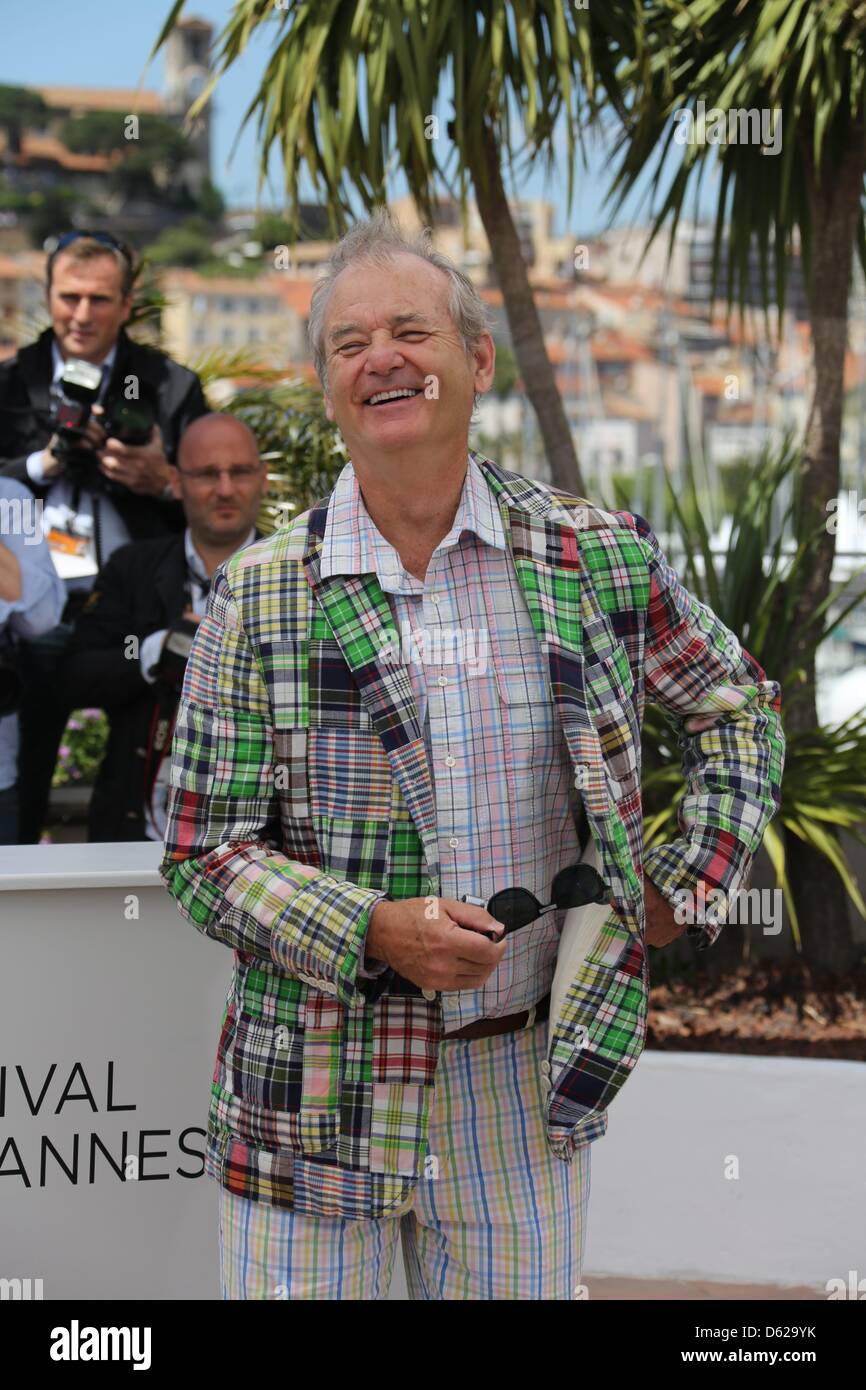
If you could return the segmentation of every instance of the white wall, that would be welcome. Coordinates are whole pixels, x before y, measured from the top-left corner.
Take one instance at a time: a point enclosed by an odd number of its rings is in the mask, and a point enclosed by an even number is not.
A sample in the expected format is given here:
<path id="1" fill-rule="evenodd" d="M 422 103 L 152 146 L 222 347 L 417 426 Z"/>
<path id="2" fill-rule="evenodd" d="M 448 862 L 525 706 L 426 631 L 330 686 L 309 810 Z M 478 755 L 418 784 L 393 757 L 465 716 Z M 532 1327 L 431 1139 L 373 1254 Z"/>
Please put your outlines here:
<path id="1" fill-rule="evenodd" d="M 179 1150 L 183 1131 L 204 1129 L 220 1019 L 231 966 L 229 950 L 203 938 L 180 915 L 156 875 L 159 844 L 0 847 L 0 1076 L 0 1153 L 12 1138 L 0 1164 L 0 1278 L 42 1278 L 45 1298 L 218 1298 L 217 1188 L 204 1178 L 180 1176 L 200 1169 L 200 1160 Z M 593 1144 L 586 1273 L 823 1285 L 829 1278 L 866 1277 L 866 1209 L 863 1156 L 866 1133 L 866 1063 L 646 1052 L 612 1108 L 607 1136 Z M 95 1182 L 89 1182 L 89 1136 L 96 1132 L 114 1154 L 126 1129 L 135 1154 L 142 1131 L 169 1131 L 143 1140 L 143 1149 L 167 1154 L 146 1159 L 139 1181 L 121 1182 L 98 1154 Z M 71 1160 L 74 1133 L 79 1133 L 79 1180 L 72 1184 L 50 1156 L 40 1185 L 40 1137 L 46 1135 Z M 398 1260 L 390 1297 L 406 1297 L 402 1263 Z M 135 1108 L 108 1112 L 108 1061 L 114 1062 L 113 1104 Z M 21 1066 L 37 1115 L 32 1115 L 15 1066 Z M 738 1180 L 724 1177 L 729 1155 L 739 1160 Z M 186 1145 L 199 1152 L 204 1141 L 195 1133 Z M 31 1184 L 12 1171 L 20 1158 Z"/>

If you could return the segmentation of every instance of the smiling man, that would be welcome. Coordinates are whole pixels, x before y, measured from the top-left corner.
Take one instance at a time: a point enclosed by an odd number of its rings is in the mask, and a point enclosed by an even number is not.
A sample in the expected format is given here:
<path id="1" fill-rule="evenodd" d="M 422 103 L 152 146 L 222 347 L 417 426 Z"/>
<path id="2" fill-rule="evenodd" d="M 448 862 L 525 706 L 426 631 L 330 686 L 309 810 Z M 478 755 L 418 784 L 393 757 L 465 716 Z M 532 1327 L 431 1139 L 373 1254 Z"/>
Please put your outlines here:
<path id="1" fill-rule="evenodd" d="M 384 210 L 343 237 L 314 293 L 308 330 L 329 416 L 339 424 L 350 458 L 330 495 L 268 540 L 254 543 L 219 569 L 192 649 L 177 719 L 162 875 L 184 918 L 235 951 L 235 971 L 220 1034 L 209 1124 L 206 1172 L 219 1183 L 223 1291 L 226 1298 L 385 1298 L 400 1235 L 411 1296 L 424 1299 L 569 1299 L 580 1295 L 592 1141 L 606 1133 L 608 1106 L 633 1069 L 645 1041 L 649 945 L 663 946 L 681 932 L 670 904 L 702 883 L 730 892 L 741 885 L 778 799 L 782 761 L 778 690 L 731 633 L 678 583 L 647 524 L 506 471 L 468 447 L 474 402 L 492 383 L 495 353 L 483 303 L 471 282 L 423 237 L 408 243 Z M 683 735 L 689 782 L 678 840 L 643 855 L 640 790 L 640 725 L 645 694 L 664 705 Z M 457 629 L 474 636 L 442 659 L 441 643 L 423 643 L 424 661 L 405 660 L 405 632 Z M 708 946 L 721 928 L 709 918 L 688 929 Z M 550 1003 L 559 950 L 569 975 Z M 488 661 L 462 659 L 484 634 Z"/>

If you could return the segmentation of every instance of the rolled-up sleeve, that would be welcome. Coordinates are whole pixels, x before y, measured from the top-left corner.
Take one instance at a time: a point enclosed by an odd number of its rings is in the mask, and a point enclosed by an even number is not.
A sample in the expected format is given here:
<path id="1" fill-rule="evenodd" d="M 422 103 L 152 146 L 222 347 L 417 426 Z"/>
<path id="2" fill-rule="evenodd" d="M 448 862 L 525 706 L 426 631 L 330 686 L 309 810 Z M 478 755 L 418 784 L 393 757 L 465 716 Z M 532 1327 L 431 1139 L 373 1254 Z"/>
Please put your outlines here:
<path id="1" fill-rule="evenodd" d="M 785 743 L 782 727 L 780 687 L 744 648 L 736 635 L 704 604 L 686 590 L 662 552 L 649 525 L 638 516 L 637 525 L 649 569 L 650 584 L 645 671 L 647 698 L 663 706 L 678 733 L 687 788 L 678 808 L 679 838 L 651 849 L 645 856 L 644 873 L 673 905 L 680 905 L 687 894 L 693 904 L 711 902 L 711 909 L 690 929 L 701 949 L 713 944 L 722 930 L 730 897 L 745 885 L 766 827 L 780 806 Z"/>

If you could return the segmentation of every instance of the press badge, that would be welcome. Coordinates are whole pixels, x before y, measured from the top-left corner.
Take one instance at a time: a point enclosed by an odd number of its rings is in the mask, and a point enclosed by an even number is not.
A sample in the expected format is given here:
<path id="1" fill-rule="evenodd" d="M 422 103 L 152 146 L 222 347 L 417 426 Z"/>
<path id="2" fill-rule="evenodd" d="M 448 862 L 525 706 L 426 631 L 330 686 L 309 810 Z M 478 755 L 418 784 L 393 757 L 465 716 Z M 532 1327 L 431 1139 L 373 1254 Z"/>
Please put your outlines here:
<path id="1" fill-rule="evenodd" d="M 96 560 L 92 516 L 75 512 L 66 504 L 47 506 L 43 507 L 43 532 L 49 547 L 56 572 L 63 579 L 68 579 L 96 575 L 98 571 Z"/>

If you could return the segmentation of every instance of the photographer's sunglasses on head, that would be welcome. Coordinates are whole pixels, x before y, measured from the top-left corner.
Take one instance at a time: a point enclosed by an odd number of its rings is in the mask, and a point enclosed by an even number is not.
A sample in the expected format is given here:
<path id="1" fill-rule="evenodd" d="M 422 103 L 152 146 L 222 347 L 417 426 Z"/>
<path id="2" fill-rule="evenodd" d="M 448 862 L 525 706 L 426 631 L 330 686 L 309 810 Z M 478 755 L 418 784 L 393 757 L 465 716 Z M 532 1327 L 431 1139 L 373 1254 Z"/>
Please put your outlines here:
<path id="1" fill-rule="evenodd" d="M 94 240 L 118 251 L 122 254 L 131 266 L 133 262 L 133 256 L 129 247 L 110 233 L 102 231 L 83 230 L 79 229 L 65 233 L 58 238 L 50 256 L 51 261 L 73 242 L 79 239 L 85 238 Z"/>

